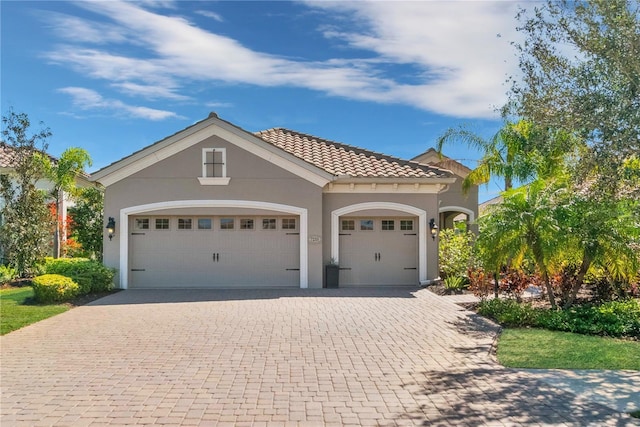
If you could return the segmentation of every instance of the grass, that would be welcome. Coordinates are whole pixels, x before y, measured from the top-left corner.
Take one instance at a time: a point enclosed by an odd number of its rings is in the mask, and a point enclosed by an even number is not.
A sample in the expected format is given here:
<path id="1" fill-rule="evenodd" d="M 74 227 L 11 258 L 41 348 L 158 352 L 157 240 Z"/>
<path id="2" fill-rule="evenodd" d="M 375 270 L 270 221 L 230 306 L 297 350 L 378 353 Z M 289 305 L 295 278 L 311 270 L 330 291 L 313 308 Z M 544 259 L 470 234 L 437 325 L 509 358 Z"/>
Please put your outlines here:
<path id="1" fill-rule="evenodd" d="M 497 356 L 500 363 L 507 367 L 520 368 L 549 369 L 595 369 L 618 370 L 640 370 L 640 342 L 595 336 L 589 336 L 566 332 L 551 331 L 539 329 L 508 329 L 503 331 L 499 338 L 497 350 Z"/>
<path id="2" fill-rule="evenodd" d="M 33 303 L 33 298 L 34 294 L 31 287 L 22 287 L 18 288 L 10 288 L 0 290 L 0 335 L 4 335 L 10 332 L 39 321 L 48 318 L 66 311 L 71 307 L 67 304 L 39 305 Z"/>

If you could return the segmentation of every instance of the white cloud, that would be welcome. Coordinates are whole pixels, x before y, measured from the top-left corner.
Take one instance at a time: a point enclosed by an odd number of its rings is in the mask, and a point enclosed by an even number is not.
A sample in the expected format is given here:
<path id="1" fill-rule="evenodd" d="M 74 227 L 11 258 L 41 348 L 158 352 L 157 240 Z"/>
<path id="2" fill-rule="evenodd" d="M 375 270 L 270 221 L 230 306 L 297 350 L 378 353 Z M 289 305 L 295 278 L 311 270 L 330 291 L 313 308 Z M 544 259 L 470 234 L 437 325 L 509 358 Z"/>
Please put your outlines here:
<path id="1" fill-rule="evenodd" d="M 219 22 L 223 22 L 224 20 L 221 15 L 212 11 L 206 10 L 197 10 L 196 13 L 206 17 L 211 18 Z"/>
<path id="2" fill-rule="evenodd" d="M 73 104 L 77 107 L 83 110 L 105 110 L 112 111 L 118 114 L 126 113 L 131 116 L 155 121 L 167 119 L 167 118 L 178 117 L 174 112 L 160 110 L 139 106 L 134 106 L 126 104 L 119 100 L 109 99 L 103 98 L 100 94 L 93 90 L 79 87 L 67 87 L 57 90 L 60 92 L 71 96 Z"/>
<path id="3" fill-rule="evenodd" d="M 322 62 L 290 59 L 249 49 L 234 39 L 205 31 L 182 17 L 162 15 L 143 8 L 141 3 L 105 2 L 83 2 L 78 5 L 113 20 L 108 28 L 117 27 L 132 46 L 144 49 L 145 55 L 112 54 L 108 49 L 88 48 L 67 43 L 48 54 L 48 58 L 94 78 L 105 79 L 118 89 L 152 99 L 184 99 L 179 89 L 187 82 L 204 82 L 243 83 L 264 86 L 293 86 L 307 88 L 340 97 L 384 103 L 404 104 L 443 114 L 461 117 L 495 117 L 494 108 L 504 103 L 506 88 L 502 85 L 507 76 L 516 71 L 509 42 L 517 38 L 514 18 L 517 5 L 511 2 L 308 2 L 308 7 L 324 12 L 330 18 L 339 15 L 342 19 L 333 21 L 331 29 L 323 28 L 325 36 L 342 45 L 346 55 L 365 49 L 376 56 L 364 59 L 334 58 Z M 393 73 L 398 64 L 411 67 L 410 79 Z M 84 31 L 84 42 L 94 38 L 94 33 Z M 113 31 L 104 36 L 114 41 Z"/>

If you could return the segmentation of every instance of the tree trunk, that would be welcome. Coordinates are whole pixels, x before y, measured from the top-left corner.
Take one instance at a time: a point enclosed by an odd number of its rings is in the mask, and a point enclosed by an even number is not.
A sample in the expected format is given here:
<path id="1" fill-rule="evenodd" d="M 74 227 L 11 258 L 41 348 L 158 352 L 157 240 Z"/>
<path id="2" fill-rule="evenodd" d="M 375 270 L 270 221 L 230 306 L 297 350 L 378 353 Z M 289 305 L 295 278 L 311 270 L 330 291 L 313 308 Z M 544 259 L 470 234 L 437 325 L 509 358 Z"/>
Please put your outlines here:
<path id="1" fill-rule="evenodd" d="M 544 259 L 543 251 L 538 242 L 534 239 L 532 239 L 530 244 L 534 257 L 537 266 L 541 273 L 543 281 L 547 290 L 549 300 L 551 307 L 553 310 L 557 309 L 557 305 L 555 299 L 554 291 L 552 286 L 550 282 Z"/>
<path id="2" fill-rule="evenodd" d="M 576 277 L 576 281 L 573 286 L 571 290 L 569 298 L 563 308 L 568 308 L 572 306 L 577 296 L 577 294 L 581 288 L 584 282 L 584 278 L 592 262 L 592 258 L 585 250 L 580 268 Z"/>
<path id="3" fill-rule="evenodd" d="M 61 236 L 60 235 L 60 212 L 61 204 L 59 191 L 56 197 L 56 201 L 55 224 L 54 236 L 53 249 L 53 257 L 57 259 L 60 257 Z"/>

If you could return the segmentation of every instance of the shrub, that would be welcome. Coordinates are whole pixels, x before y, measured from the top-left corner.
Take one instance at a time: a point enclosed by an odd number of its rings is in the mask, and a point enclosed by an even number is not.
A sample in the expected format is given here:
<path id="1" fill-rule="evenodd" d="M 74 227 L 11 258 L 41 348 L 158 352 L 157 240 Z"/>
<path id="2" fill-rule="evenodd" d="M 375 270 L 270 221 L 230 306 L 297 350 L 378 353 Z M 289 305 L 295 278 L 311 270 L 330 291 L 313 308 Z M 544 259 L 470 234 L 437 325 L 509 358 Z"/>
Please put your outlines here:
<path id="1" fill-rule="evenodd" d="M 440 231 L 439 236 L 439 262 L 440 270 L 444 278 L 455 276 L 464 276 L 472 263 L 473 243 L 475 238 L 475 234 L 469 231 L 463 231 L 452 229 L 445 229 Z"/>
<path id="2" fill-rule="evenodd" d="M 443 280 L 445 290 L 449 293 L 458 293 L 465 289 L 468 285 L 466 278 L 461 276 L 448 276 Z"/>
<path id="3" fill-rule="evenodd" d="M 469 285 L 469 289 L 477 296 L 483 299 L 487 298 L 489 294 L 493 292 L 494 288 L 493 280 L 490 274 L 481 268 L 470 268 L 468 271 Z"/>
<path id="4" fill-rule="evenodd" d="M 17 277 L 17 270 L 14 269 L 8 266 L 2 265 L 0 265 L 0 285 L 7 283 L 11 281 Z"/>
<path id="5" fill-rule="evenodd" d="M 500 291 L 506 294 L 510 297 L 514 297 L 520 303 L 523 292 L 527 289 L 530 284 L 536 283 L 535 278 L 525 272 L 518 270 L 508 269 L 505 273 L 501 274 L 499 281 L 499 287 Z"/>
<path id="6" fill-rule="evenodd" d="M 482 301 L 478 308 L 478 313 L 494 320 L 504 326 L 518 327 L 533 326 L 537 326 L 537 320 L 540 310 L 535 309 L 529 304 L 522 304 L 512 299 L 497 299 L 486 300 Z"/>
<path id="7" fill-rule="evenodd" d="M 83 258 L 61 258 L 55 259 L 47 257 L 44 268 L 46 274 L 59 274 L 73 279 L 80 287 L 80 294 L 84 294 L 92 292 L 102 292 L 110 290 L 113 284 L 113 280 L 115 271 L 106 267 L 99 262 Z"/>
<path id="8" fill-rule="evenodd" d="M 67 301 L 75 297 L 79 294 L 79 288 L 78 284 L 68 277 L 56 274 L 47 274 L 35 277 L 32 281 L 32 285 L 34 292 L 35 298 L 38 302 L 45 303 L 58 302 Z"/>

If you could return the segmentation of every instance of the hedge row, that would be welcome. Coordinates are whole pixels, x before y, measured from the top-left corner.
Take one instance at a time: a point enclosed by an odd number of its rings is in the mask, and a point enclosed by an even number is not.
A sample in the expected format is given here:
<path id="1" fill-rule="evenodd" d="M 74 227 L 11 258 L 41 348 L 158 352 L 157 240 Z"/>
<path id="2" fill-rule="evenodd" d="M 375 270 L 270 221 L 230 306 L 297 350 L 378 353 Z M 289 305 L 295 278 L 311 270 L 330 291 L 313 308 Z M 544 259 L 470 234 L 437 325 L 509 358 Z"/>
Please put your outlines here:
<path id="1" fill-rule="evenodd" d="M 575 306 L 565 310 L 554 310 L 538 308 L 534 308 L 529 304 L 523 304 L 510 299 L 493 299 L 480 302 L 478 313 L 493 319 L 504 326 L 515 327 L 534 327 L 585 334 L 615 337 L 628 337 L 640 339 L 640 303 L 634 299 L 606 302 L 600 305 L 591 304 Z"/>

